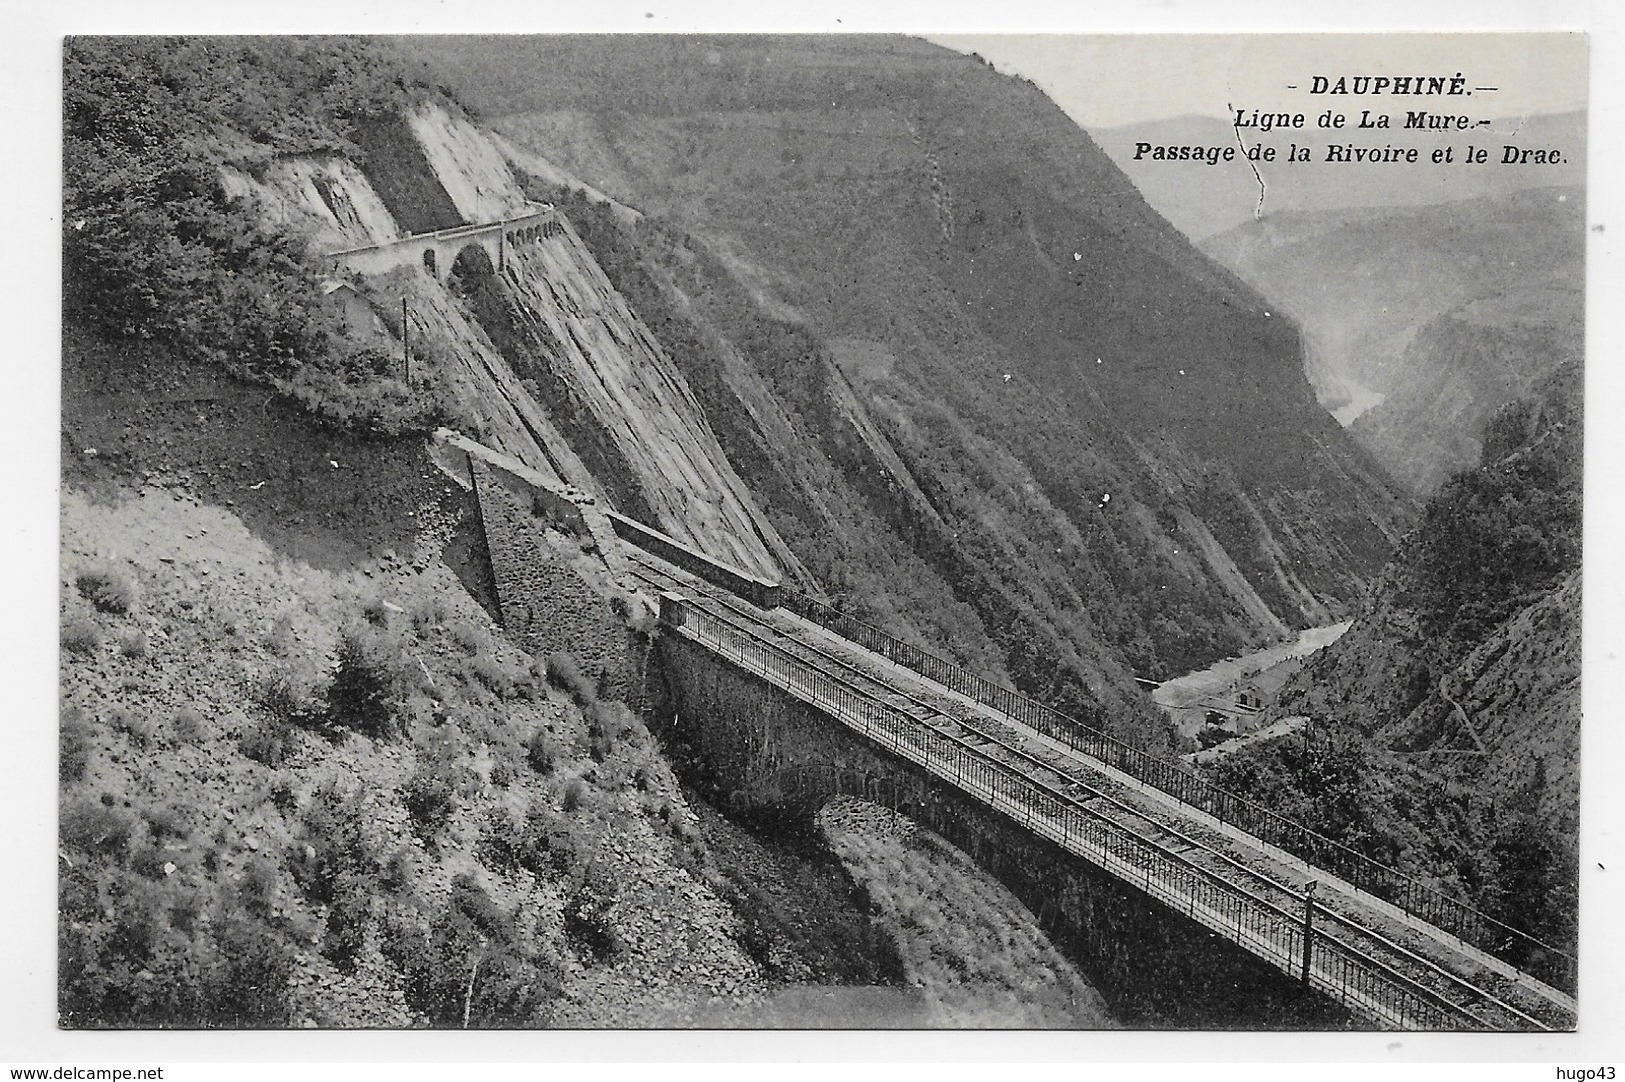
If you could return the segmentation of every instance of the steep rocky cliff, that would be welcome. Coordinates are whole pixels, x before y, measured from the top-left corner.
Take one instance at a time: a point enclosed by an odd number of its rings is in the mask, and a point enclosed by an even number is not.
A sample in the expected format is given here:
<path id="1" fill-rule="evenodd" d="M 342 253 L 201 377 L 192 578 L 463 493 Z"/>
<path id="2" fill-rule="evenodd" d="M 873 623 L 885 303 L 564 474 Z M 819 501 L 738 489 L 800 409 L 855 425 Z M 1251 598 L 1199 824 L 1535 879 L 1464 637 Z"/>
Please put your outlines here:
<path id="1" fill-rule="evenodd" d="M 589 253 L 566 223 L 535 243 L 513 247 L 499 276 L 478 246 L 467 247 L 453 270 L 452 291 L 420 267 L 405 267 L 377 277 L 354 276 L 354 283 L 398 338 L 404 299 L 418 379 L 435 373 L 449 381 L 459 409 L 495 447 L 586 491 L 603 491 L 671 533 L 750 570 L 806 577 L 732 469 L 682 378 L 653 336 L 612 289 Z M 225 174 L 229 190 L 256 199 L 263 213 L 304 232 L 316 252 L 383 243 L 409 234 L 395 225 L 388 203 L 410 216 L 410 204 L 447 201 L 469 225 L 497 221 L 533 211 L 497 145 L 464 118 L 439 104 L 412 109 L 400 126 L 416 147 L 391 146 L 391 154 L 420 156 L 428 171 L 412 191 L 373 185 L 377 154 L 359 168 L 345 160 L 285 160 L 256 180 L 237 170 Z M 439 187 L 421 200 L 424 185 Z"/>
<path id="2" fill-rule="evenodd" d="M 1219 762 L 1214 780 L 1262 800 L 1394 867 L 1398 867 L 1509 925 L 1572 955 L 1575 932 L 1580 749 L 1582 396 L 1580 365 L 1570 361 L 1499 412 L 1484 429 L 1480 464 L 1452 475 L 1435 495 L 1350 629 L 1291 678 L 1265 720 L 1303 714 L 1309 720 L 1299 736 L 1240 749 Z M 1559 974 L 1564 965 L 1544 948 L 1520 939 L 1517 957 L 1530 973 Z"/>
<path id="3" fill-rule="evenodd" d="M 1570 361 L 1496 416 L 1485 431 L 1481 465 L 1455 474 L 1429 503 L 1418 527 L 1378 585 L 1367 608 L 1343 637 L 1314 660 L 1284 692 L 1277 712 L 1304 712 L 1359 731 L 1381 746 L 1410 755 L 1449 752 L 1448 763 L 1504 796 L 1533 783 L 1542 811 L 1571 822 L 1578 810 L 1580 515 L 1582 429 L 1580 367 Z"/>
<path id="4" fill-rule="evenodd" d="M 1450 474 L 1479 460 L 1479 433 L 1499 406 L 1523 396 L 1559 363 L 1581 360 L 1584 348 L 1584 296 L 1580 290 L 1536 287 L 1479 299 L 1457 307 L 1422 326 L 1402 356 L 1398 372 L 1382 402 L 1355 418 L 1350 432 L 1390 468 L 1395 477 L 1421 494 L 1434 492 Z"/>

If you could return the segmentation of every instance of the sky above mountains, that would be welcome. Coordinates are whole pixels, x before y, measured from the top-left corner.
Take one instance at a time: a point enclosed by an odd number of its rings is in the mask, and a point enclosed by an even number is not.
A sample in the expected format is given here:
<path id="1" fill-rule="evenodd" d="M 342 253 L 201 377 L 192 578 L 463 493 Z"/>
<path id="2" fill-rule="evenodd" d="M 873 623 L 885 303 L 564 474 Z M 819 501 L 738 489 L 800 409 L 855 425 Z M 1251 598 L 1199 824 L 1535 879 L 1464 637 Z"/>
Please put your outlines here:
<path id="1" fill-rule="evenodd" d="M 1234 109 L 1303 112 L 1311 122 L 1324 109 L 1434 108 L 1497 118 L 1584 108 L 1587 101 L 1587 38 L 1578 32 L 1537 34 L 1281 35 L 1146 34 L 1102 35 L 930 35 L 930 41 L 962 51 L 978 53 L 1001 71 L 1031 78 L 1065 111 L 1086 128 L 1110 127 L 1189 115 L 1230 118 Z M 1450 77 L 1460 73 L 1472 95 L 1437 97 L 1310 94 L 1313 77 L 1436 75 Z"/>

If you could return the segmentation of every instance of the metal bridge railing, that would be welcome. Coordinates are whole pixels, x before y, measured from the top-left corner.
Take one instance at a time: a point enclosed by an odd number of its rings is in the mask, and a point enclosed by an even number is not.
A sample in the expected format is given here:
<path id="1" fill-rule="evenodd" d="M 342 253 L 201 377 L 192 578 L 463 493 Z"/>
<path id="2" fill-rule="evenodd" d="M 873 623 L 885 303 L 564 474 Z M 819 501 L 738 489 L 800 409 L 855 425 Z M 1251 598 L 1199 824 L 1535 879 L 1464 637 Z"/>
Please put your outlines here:
<path id="1" fill-rule="evenodd" d="M 1289 852 L 1416 917 L 1518 967 L 1549 984 L 1573 994 L 1577 986 L 1576 958 L 1370 857 L 1194 775 L 1167 759 L 1161 759 L 921 648 L 898 639 L 872 625 L 786 586 L 779 594 L 780 606 L 869 650 L 1018 721 L 1036 731 L 1169 794 L 1191 806 Z"/>
<path id="2" fill-rule="evenodd" d="M 1367 1017 L 1404 1029 L 1467 1029 L 1484 1027 L 1471 1013 L 1383 963 L 1329 937 L 1313 934 L 1303 912 L 1290 912 L 1151 839 L 1138 835 L 1092 808 L 969 745 L 855 689 L 777 645 L 751 635 L 691 605 L 675 602 L 673 629 L 814 706 L 872 740 L 1224 936 L 1290 975 L 1303 971 L 1306 933 L 1309 940 L 1307 981 Z"/>

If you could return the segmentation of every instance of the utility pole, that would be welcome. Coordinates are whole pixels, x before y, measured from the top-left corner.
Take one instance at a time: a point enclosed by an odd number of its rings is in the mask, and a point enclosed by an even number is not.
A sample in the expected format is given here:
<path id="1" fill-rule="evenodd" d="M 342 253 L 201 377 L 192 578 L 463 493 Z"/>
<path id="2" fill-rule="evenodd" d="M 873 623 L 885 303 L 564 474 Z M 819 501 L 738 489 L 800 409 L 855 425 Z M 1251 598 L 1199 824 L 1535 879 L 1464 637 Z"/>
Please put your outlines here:
<path id="1" fill-rule="evenodd" d="M 404 380 L 409 386 L 411 381 L 409 334 L 407 298 L 403 296 L 401 304 L 401 317 L 403 352 Z"/>
<path id="2" fill-rule="evenodd" d="M 1312 944 L 1312 921 L 1315 894 L 1319 881 L 1310 881 L 1305 888 L 1303 927 L 1303 951 L 1301 967 L 1301 981 L 1307 985 L 1309 981 Z"/>

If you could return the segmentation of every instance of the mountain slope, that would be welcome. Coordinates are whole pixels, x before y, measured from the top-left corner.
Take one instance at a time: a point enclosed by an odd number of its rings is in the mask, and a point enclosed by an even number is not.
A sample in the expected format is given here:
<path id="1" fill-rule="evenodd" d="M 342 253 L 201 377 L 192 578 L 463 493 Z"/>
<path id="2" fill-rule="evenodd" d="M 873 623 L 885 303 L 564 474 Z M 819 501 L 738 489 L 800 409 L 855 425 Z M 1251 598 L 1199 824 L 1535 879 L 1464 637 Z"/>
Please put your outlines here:
<path id="1" fill-rule="evenodd" d="M 1481 464 L 1454 475 L 1428 503 L 1420 522 L 1347 634 L 1308 663 L 1285 687 L 1272 715 L 1307 714 L 1320 737 L 1365 757 L 1360 777 L 1350 782 L 1372 809 L 1355 821 L 1356 844 L 1392 845 L 1389 859 L 1408 864 L 1499 920 L 1571 950 L 1575 925 L 1575 846 L 1579 811 L 1582 383 L 1580 366 L 1570 361 L 1496 416 L 1484 433 Z M 1224 781 L 1246 780 L 1251 753 L 1238 751 Z M 1300 777 L 1307 799 L 1326 799 L 1326 777 Z M 1279 760 L 1287 753 L 1276 747 L 1255 761 Z"/>
<path id="2" fill-rule="evenodd" d="M 1412 208 L 1375 208 L 1279 213 L 1204 241 L 1203 249 L 1234 270 L 1301 323 L 1310 344 L 1310 373 L 1324 406 L 1352 426 L 1351 433 L 1412 491 L 1427 496 L 1448 473 L 1476 461 L 1473 433 L 1498 409 L 1580 350 L 1584 291 L 1584 192 L 1579 188 L 1556 187 Z"/>
<path id="3" fill-rule="evenodd" d="M 1133 703 L 1129 672 L 1162 674 L 1343 612 L 1398 535 L 1404 503 L 1313 401 L 1293 329 L 1159 219 L 1083 132 L 1033 88 L 948 51 L 907 39 L 601 39 L 415 39 L 406 43 L 516 147 L 649 216 L 633 231 L 572 203 L 571 217 L 618 289 L 674 352 L 724 445 L 783 536 L 825 586 L 900 633 L 1003 662 L 1013 679 L 1045 694 L 1061 690 L 1038 657 L 1059 657 L 1083 679 L 1068 696 L 1080 709 L 1103 695 Z"/>

